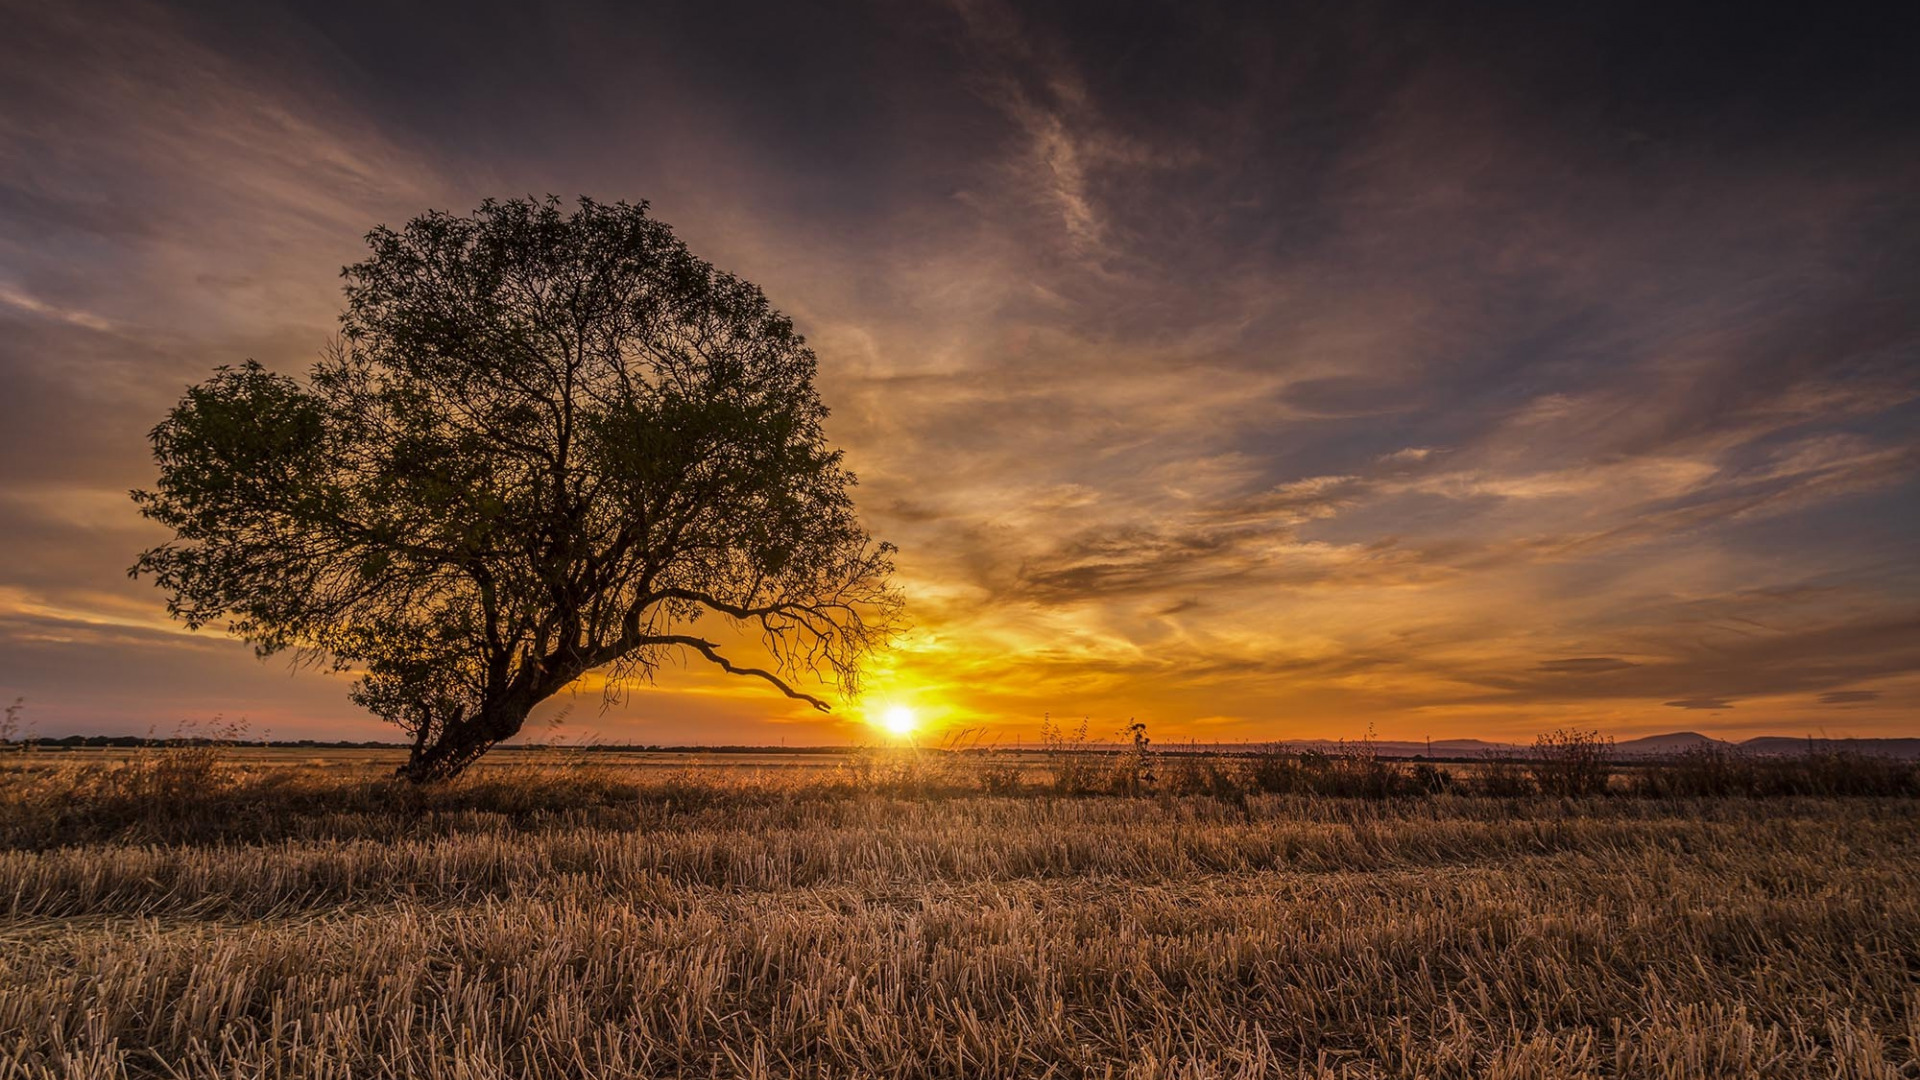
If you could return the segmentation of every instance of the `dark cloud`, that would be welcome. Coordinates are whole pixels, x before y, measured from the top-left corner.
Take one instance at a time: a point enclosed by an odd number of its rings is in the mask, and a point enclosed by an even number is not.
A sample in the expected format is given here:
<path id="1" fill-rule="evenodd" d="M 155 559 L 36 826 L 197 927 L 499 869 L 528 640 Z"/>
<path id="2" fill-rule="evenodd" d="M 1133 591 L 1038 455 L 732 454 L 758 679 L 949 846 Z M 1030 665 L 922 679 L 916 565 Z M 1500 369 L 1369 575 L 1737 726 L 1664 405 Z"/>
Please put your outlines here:
<path id="1" fill-rule="evenodd" d="M 1493 674 L 1475 680 L 1521 700 L 1685 699 L 1691 701 L 1739 700 L 1821 692 L 1873 679 L 1896 677 L 1920 671 L 1920 621 L 1900 616 L 1844 620 L 1817 626 L 1772 626 L 1766 620 L 1815 618 L 1842 597 L 1818 593 L 1797 597 L 1752 593 L 1693 605 L 1665 605 L 1632 620 L 1644 654 L 1636 663 L 1596 657 L 1543 663 L 1528 675 Z M 1719 688 L 1715 695 L 1697 692 L 1702 685 Z M 1619 613 L 1608 612 L 1607 621 L 1619 620 Z"/>
<path id="2" fill-rule="evenodd" d="M 1593 674 L 1617 671 L 1637 667 L 1636 663 L 1613 657 L 1580 657 L 1544 661 L 1539 664 L 1537 669 L 1541 671 L 1564 674 Z"/>
<path id="3" fill-rule="evenodd" d="M 1881 695 L 1878 691 L 1829 691 L 1819 695 L 1819 702 L 1826 705 L 1857 704 L 1873 702 L 1880 699 Z"/>
<path id="4" fill-rule="evenodd" d="M 1733 702 L 1724 698 L 1710 697 L 1695 697 L 1663 702 L 1665 706 L 1690 710 L 1723 710 L 1733 708 Z"/>
<path id="5" fill-rule="evenodd" d="M 1352 376 L 1331 376 L 1299 380 L 1289 384 L 1280 395 L 1280 401 L 1310 416 L 1341 418 L 1375 416 L 1409 411 L 1417 407 L 1417 402 L 1403 398 L 1408 388 L 1400 382 Z"/>

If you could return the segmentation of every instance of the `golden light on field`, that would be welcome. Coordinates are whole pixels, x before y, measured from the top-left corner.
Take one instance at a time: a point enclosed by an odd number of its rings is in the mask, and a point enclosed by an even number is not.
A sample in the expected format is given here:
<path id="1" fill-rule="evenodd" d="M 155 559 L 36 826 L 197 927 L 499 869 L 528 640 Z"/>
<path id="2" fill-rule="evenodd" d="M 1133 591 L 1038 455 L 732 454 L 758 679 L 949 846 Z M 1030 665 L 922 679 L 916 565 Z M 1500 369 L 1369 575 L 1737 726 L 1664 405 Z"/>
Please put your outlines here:
<path id="1" fill-rule="evenodd" d="M 887 708 L 880 714 L 879 726 L 890 735 L 900 739 L 909 736 L 918 728 L 919 719 L 914 709 L 904 705 L 894 705 Z"/>

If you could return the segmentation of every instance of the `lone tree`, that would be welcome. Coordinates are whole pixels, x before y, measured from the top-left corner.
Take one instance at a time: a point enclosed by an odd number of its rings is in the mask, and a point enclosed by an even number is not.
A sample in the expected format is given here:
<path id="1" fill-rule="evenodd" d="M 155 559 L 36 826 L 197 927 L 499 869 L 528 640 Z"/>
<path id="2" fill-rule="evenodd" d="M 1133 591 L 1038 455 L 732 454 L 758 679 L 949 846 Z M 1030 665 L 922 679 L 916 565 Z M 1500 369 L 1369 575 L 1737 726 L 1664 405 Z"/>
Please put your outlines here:
<path id="1" fill-rule="evenodd" d="M 154 490 L 133 493 L 143 514 L 175 530 L 176 538 L 142 554 L 132 569 L 170 592 L 168 611 L 194 629 L 223 618 L 263 656 L 279 652 L 361 673 L 351 698 L 409 733 L 413 750 L 401 773 L 416 782 L 453 776 L 521 728 L 532 707 L 594 670 L 605 670 L 610 694 L 677 654 L 698 657 L 826 711 L 826 702 L 796 686 L 804 674 L 849 696 L 857 691 L 860 658 L 889 637 L 899 605 L 888 585 L 893 548 L 862 530 L 848 495 L 855 480 L 824 440 L 813 353 L 757 288 L 698 259 L 641 204 L 565 206 L 551 198 L 486 202 L 469 217 L 436 212 L 369 234 L 371 257 L 346 269 L 344 329 L 302 383 L 249 361 L 195 385 L 150 435 L 161 476 Z M 770 669 L 738 665 L 695 625 L 706 614 L 756 634 L 774 659 Z"/>

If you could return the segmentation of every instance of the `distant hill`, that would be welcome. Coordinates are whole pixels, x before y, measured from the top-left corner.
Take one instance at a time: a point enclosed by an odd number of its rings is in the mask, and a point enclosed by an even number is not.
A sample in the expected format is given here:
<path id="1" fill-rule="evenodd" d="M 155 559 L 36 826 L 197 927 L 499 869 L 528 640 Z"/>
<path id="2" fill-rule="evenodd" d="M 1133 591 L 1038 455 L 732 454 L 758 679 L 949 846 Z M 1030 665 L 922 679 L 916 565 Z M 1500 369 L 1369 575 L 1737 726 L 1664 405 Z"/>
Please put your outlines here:
<path id="1" fill-rule="evenodd" d="M 1616 760 L 1675 756 L 1705 746 L 1763 756 L 1794 756 L 1813 751 L 1851 753 L 1920 761 L 1920 738 L 1831 738 L 1759 737 L 1739 742 L 1717 739 L 1698 732 L 1685 731 L 1618 741 L 1613 748 Z M 1533 743 L 1504 743 L 1475 739 L 1449 739 L 1430 742 L 1303 740 L 1281 744 L 1293 750 L 1313 750 L 1336 753 L 1368 749 L 1380 757 L 1403 758 L 1426 756 L 1437 758 L 1476 758 L 1494 754 L 1528 755 Z"/>
<path id="2" fill-rule="evenodd" d="M 1888 757 L 1906 760 L 1920 760 L 1920 738 L 1817 738 L 1774 736 L 1757 737 L 1738 742 L 1715 739 L 1696 732 L 1680 732 L 1623 741 L 1615 745 L 1616 757 L 1646 757 L 1675 755 L 1700 747 L 1709 746 L 1760 756 L 1795 756 L 1810 752 L 1837 752 Z"/>
<path id="3" fill-rule="evenodd" d="M 1799 738 L 1772 736 L 1749 739 L 1739 744 L 1741 750 L 1750 754 L 1767 755 L 1799 755 L 1811 751 L 1824 752 L 1839 751 L 1909 760 L 1920 760 L 1920 738 Z"/>
<path id="4" fill-rule="evenodd" d="M 1690 731 L 1645 737 L 1617 742 L 1614 748 L 1616 754 L 1622 756 L 1672 755 L 1704 746 L 1731 747 L 1732 744 Z"/>

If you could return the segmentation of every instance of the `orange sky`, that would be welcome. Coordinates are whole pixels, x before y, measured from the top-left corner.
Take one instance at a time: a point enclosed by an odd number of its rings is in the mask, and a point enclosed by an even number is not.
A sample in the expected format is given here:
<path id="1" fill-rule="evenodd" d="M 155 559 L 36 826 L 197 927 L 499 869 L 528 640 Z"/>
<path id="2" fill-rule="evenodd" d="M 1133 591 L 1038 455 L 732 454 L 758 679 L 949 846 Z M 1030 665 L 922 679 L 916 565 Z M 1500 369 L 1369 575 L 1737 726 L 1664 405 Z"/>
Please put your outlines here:
<path id="1" fill-rule="evenodd" d="M 866 709 L 910 703 L 931 726 L 1029 738 L 1047 712 L 1107 735 L 1137 716 L 1164 739 L 1515 737 L 1572 724 L 1629 736 L 1690 728 L 1714 734 L 1920 735 L 1920 561 L 1911 540 L 1920 493 L 1920 245 L 1920 113 L 1872 73 L 1905 58 L 1835 54 L 1817 29 L 1748 27 L 1751 65 L 1589 47 L 1640 32 L 1633 8 L 1391 32 L 1363 15 L 1235 23 L 1140 15 L 1141 26 L 968 2 L 914 14 L 865 10 L 832 30 L 779 13 L 745 24 L 716 13 L 480 16 L 451 36 L 344 5 L 260 5 L 220 21 L 129 3 L 102 20 L 54 4 L 24 11 L 6 44 L 0 204 L 0 690 L 40 733 L 161 731 L 223 713 L 279 738 L 390 735 L 346 702 L 342 678 L 255 661 L 245 645 L 169 625 L 160 594 L 124 570 L 157 536 L 125 495 L 153 478 L 143 437 L 187 384 L 249 356 L 288 373 L 310 364 L 339 311 L 338 273 L 371 225 L 523 192 L 649 200 L 701 256 L 757 282 L 808 336 L 871 530 L 895 543 L 914 632 L 875 666 Z M 871 739 L 858 705 L 825 719 L 754 684 L 688 667 L 606 708 L 593 687 L 544 709 L 573 740 L 813 744 Z M 1661 33 L 1714 35 L 1660 14 Z"/>

